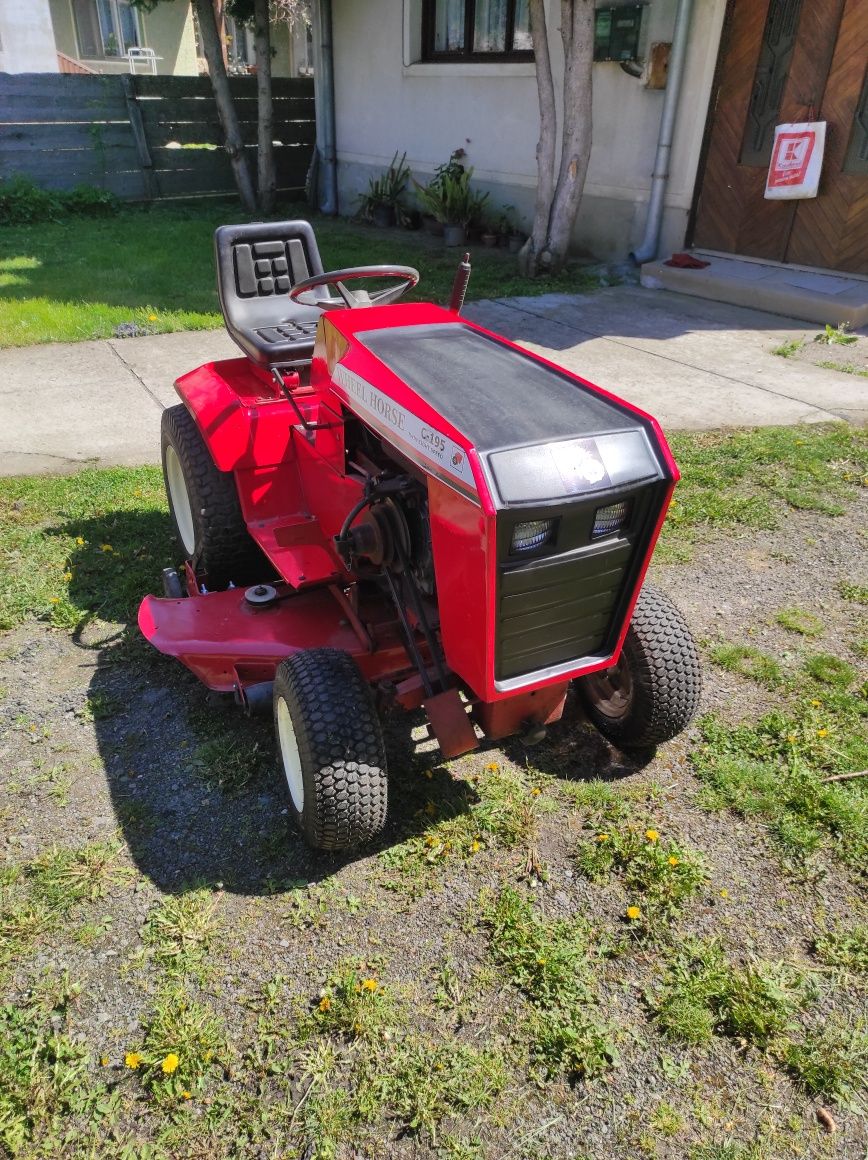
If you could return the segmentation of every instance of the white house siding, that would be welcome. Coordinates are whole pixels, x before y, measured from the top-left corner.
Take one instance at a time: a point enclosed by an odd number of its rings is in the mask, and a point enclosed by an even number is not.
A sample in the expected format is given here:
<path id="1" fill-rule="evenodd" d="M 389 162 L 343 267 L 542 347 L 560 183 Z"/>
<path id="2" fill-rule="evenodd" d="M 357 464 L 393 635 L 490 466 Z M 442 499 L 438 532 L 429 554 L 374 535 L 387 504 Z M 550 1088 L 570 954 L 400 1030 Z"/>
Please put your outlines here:
<path id="1" fill-rule="evenodd" d="M 420 0 L 333 0 L 338 173 L 342 213 L 353 213 L 371 174 L 382 172 L 396 150 L 404 151 L 415 175 L 422 181 L 459 146 L 465 149 L 479 187 L 490 190 L 492 204 L 512 204 L 527 226 L 531 218 L 536 180 L 535 150 L 538 134 L 538 108 L 534 64 L 419 64 Z M 650 90 L 611 62 L 594 65 L 594 142 L 585 192 L 575 232 L 575 243 L 602 258 L 622 258 L 642 239 L 664 92 Z M 662 250 L 683 246 L 695 181 L 726 0 L 695 0 L 663 223 Z M 671 41 L 677 0 L 651 0 L 643 23 L 642 52 L 654 41 Z M 556 89 L 560 91 L 563 66 L 557 0 L 548 0 L 548 15 Z"/>
<path id="2" fill-rule="evenodd" d="M 58 62 L 51 22 L 48 0 L 0 0 L 0 72 L 12 73 L 33 72 L 58 72 Z"/>

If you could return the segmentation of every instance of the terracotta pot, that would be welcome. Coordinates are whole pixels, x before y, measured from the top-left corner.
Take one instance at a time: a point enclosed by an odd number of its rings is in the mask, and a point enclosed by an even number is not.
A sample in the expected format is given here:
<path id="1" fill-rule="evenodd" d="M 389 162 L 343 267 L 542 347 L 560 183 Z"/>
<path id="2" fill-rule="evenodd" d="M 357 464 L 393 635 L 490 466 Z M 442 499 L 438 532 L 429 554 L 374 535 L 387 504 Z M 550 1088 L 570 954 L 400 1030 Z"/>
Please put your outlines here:
<path id="1" fill-rule="evenodd" d="M 498 236 L 494 233 L 483 233 L 481 239 L 483 246 L 487 248 L 495 248 L 498 243 Z"/>

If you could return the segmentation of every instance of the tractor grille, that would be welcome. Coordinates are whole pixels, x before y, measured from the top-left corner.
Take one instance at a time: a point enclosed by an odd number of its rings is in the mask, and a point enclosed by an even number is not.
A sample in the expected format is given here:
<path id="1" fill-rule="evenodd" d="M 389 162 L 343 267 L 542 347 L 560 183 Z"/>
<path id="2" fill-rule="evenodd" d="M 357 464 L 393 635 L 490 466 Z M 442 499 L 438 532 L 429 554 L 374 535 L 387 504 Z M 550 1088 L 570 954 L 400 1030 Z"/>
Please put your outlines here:
<path id="1" fill-rule="evenodd" d="M 633 553 L 633 539 L 621 538 L 608 544 L 593 545 L 561 556 L 503 568 L 500 577 L 496 676 L 500 681 L 601 652 L 611 634 L 611 623 Z"/>

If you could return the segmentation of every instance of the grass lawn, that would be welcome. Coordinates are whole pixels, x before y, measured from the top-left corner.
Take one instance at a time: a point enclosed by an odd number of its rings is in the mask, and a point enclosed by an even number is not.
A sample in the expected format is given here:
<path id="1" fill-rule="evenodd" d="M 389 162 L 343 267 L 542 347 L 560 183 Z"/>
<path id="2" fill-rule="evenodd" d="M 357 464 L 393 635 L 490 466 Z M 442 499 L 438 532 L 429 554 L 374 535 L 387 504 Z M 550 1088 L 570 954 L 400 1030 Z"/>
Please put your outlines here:
<path id="1" fill-rule="evenodd" d="M 864 1160 L 868 1141 L 866 988 L 868 984 L 868 778 L 847 776 L 868 767 L 868 587 L 865 572 L 868 431 L 839 425 L 678 436 L 672 443 L 684 473 L 652 573 L 683 608 L 703 650 L 704 710 L 692 730 L 640 760 L 609 750 L 572 706 L 539 747 L 503 742 L 447 763 L 423 736 L 420 719 L 386 719 L 391 822 L 379 846 L 345 858 L 312 854 L 286 826 L 270 719 L 246 719 L 144 644 L 131 623 L 140 594 L 158 589 L 161 567 L 176 562 L 158 468 L 0 479 L 0 960 L 0 1151 L 17 1159 L 352 1160 Z"/>
<path id="2" fill-rule="evenodd" d="M 236 203 L 207 201 L 191 207 L 124 208 L 117 216 L 97 219 L 72 218 L 26 226 L 5 226 L 0 234 L 0 347 L 111 337 L 116 325 L 132 322 L 150 333 L 211 328 L 223 325 L 216 296 L 212 235 L 218 225 L 242 219 Z M 417 267 L 422 276 L 418 289 L 406 298 L 446 303 L 461 251 L 444 249 L 441 241 L 420 232 L 375 229 L 345 220 L 311 215 L 307 206 L 283 206 L 280 216 L 312 218 L 325 269 L 392 262 Z M 474 266 L 468 298 L 583 290 L 597 286 L 597 279 L 580 270 L 572 270 L 555 279 L 529 281 L 518 277 L 515 256 L 478 245 L 470 247 Z"/>

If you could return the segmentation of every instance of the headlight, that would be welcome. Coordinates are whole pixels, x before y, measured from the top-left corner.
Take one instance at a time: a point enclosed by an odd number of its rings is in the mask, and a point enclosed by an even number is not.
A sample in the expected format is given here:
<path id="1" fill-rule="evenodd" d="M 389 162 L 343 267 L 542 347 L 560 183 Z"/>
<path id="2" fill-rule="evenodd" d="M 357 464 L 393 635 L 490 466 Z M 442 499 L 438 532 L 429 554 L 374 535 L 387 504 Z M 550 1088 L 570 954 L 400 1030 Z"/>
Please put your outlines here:
<path id="1" fill-rule="evenodd" d="M 537 549 L 553 538 L 555 519 L 522 522 L 516 525 L 514 529 L 510 546 L 510 553 L 516 553 L 529 552 Z"/>
<path id="2" fill-rule="evenodd" d="M 595 513 L 591 537 L 596 538 L 611 534 L 620 530 L 626 524 L 630 504 L 626 501 L 621 501 L 616 503 L 599 508 Z"/>

